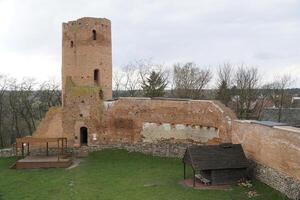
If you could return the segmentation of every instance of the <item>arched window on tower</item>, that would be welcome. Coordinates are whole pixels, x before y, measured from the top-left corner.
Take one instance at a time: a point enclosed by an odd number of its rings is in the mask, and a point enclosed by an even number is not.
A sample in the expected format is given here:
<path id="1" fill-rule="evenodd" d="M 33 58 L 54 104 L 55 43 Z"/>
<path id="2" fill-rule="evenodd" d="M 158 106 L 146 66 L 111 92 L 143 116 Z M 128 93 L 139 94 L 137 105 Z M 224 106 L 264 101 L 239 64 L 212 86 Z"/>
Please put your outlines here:
<path id="1" fill-rule="evenodd" d="M 72 40 L 70 43 L 70 47 L 73 48 L 74 44 L 74 42 Z"/>
<path id="2" fill-rule="evenodd" d="M 92 31 L 93 35 L 93 40 L 96 40 L 96 34 L 97 36 L 96 31 L 97 30 L 94 30 Z"/>
<path id="3" fill-rule="evenodd" d="M 94 83 L 97 85 L 99 85 L 99 71 L 100 70 L 96 69 L 94 71 Z"/>

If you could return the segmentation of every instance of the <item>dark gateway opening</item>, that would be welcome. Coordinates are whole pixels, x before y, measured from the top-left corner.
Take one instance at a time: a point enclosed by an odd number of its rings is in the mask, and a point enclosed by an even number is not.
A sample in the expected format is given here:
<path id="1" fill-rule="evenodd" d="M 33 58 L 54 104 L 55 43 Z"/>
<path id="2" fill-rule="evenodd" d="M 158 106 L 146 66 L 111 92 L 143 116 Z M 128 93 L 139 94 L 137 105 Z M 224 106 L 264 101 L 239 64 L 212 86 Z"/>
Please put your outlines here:
<path id="1" fill-rule="evenodd" d="M 80 144 L 83 145 L 87 145 L 88 143 L 88 131 L 86 127 L 81 127 L 80 130 Z"/>
<path id="2" fill-rule="evenodd" d="M 99 71 L 100 70 L 96 69 L 94 71 L 94 81 L 96 85 L 99 85 Z"/>

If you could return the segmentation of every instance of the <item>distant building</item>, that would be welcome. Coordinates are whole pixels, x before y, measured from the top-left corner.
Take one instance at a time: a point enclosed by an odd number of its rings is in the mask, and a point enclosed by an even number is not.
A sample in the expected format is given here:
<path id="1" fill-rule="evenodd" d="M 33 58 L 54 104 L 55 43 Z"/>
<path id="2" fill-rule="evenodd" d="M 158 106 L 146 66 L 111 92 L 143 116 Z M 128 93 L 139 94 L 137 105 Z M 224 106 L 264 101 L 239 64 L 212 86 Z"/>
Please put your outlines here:
<path id="1" fill-rule="evenodd" d="M 298 125 L 300 125 L 300 108 L 283 108 L 282 111 L 281 118 L 280 122 L 286 123 L 293 126 Z M 262 112 L 260 120 L 278 122 L 279 114 L 279 109 L 277 108 L 265 108 Z"/>
<path id="2" fill-rule="evenodd" d="M 292 106 L 295 108 L 300 108 L 300 97 L 292 97 Z"/>

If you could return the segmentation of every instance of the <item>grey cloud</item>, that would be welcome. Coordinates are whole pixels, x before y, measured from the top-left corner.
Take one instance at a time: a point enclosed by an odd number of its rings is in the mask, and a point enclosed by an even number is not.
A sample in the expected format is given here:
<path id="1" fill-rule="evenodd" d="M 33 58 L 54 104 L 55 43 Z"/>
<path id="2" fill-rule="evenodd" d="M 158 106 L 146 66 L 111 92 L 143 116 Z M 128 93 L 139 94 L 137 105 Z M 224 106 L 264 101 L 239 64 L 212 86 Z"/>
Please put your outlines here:
<path id="1" fill-rule="evenodd" d="M 252 65 L 259 66 L 263 70 L 270 68 L 278 68 L 293 65 L 299 65 L 300 61 L 299 53 L 300 33 L 300 1 L 290 0 L 282 1 L 276 0 L 272 1 L 264 0 L 242 1 L 222 0 L 205 0 L 201 1 L 195 0 L 180 1 L 166 0 L 133 0 L 129 1 L 119 0 L 92 0 L 88 1 L 80 0 L 70 0 L 36 1 L 32 0 L 22 1 L 15 0 L 13 17 L 9 19 L 11 23 L 5 27 L 6 31 L 0 38 L 0 52 L 12 52 L 16 54 L 32 56 L 38 54 L 50 55 L 49 57 L 57 59 L 59 64 L 61 57 L 61 23 L 85 16 L 104 17 L 108 18 L 112 21 L 113 51 L 113 66 L 117 68 L 133 60 L 143 58 L 153 58 L 159 62 L 194 61 L 202 65 L 207 65 L 215 66 L 226 61 L 237 63 L 243 62 Z M 60 66 L 52 66 L 60 72 Z"/>

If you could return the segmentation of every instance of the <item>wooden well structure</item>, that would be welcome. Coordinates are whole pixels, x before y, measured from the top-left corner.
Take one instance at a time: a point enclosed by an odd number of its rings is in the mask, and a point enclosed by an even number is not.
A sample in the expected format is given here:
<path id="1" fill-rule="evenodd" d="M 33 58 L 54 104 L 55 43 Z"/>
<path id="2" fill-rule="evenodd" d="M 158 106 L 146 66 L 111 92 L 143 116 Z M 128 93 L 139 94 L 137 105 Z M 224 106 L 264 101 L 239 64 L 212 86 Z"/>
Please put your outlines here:
<path id="1" fill-rule="evenodd" d="M 17 158 L 18 156 L 22 157 L 16 161 L 15 168 L 18 169 L 24 169 L 45 168 L 62 168 L 70 166 L 72 164 L 72 160 L 68 156 L 67 151 L 67 138 L 62 137 L 56 138 L 46 138 L 26 137 L 21 138 L 16 138 L 16 144 L 15 149 Z M 40 153 L 44 150 L 44 154 L 36 155 L 31 155 L 31 149 L 36 150 L 37 148 Z M 50 147 L 56 151 L 56 155 L 49 155 L 49 149 Z"/>
<path id="2" fill-rule="evenodd" d="M 198 179 L 202 182 L 206 184 L 217 185 L 227 184 L 231 184 L 235 183 L 240 180 L 244 179 L 248 177 L 247 171 L 248 163 L 241 145 L 239 144 L 234 144 L 229 143 L 225 144 L 216 145 L 198 146 L 192 146 L 187 148 L 183 158 L 184 172 L 184 179 L 186 179 L 186 165 L 192 166 L 193 174 L 193 185 L 195 186 L 196 179 Z"/>

